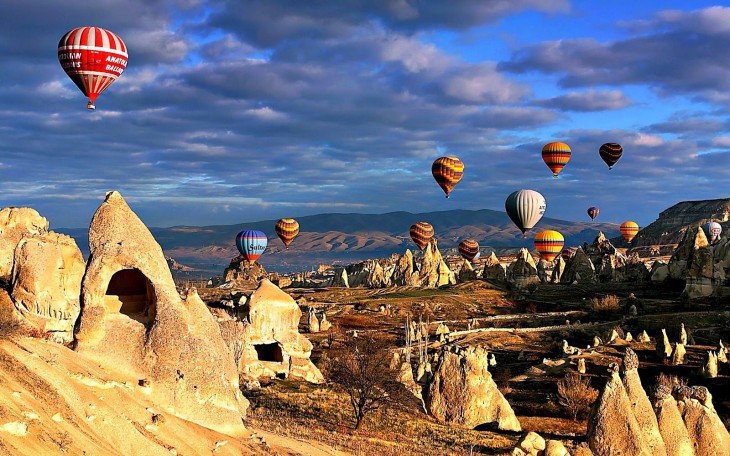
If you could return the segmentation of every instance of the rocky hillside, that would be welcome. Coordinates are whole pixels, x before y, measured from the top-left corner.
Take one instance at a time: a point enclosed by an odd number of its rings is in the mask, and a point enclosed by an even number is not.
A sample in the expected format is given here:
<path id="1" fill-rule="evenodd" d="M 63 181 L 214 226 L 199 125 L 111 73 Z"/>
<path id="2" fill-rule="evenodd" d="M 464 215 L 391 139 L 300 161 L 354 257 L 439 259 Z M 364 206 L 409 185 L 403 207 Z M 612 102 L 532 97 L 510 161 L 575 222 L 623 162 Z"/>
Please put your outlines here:
<path id="1" fill-rule="evenodd" d="M 710 220 L 720 222 L 725 232 L 730 228 L 730 198 L 720 199 L 696 201 L 687 201 L 681 202 L 661 212 L 656 220 L 647 226 L 642 228 L 632 242 L 632 246 L 645 246 L 678 244 L 681 240 L 688 227 L 703 224 Z M 619 236 L 613 239 L 614 244 L 620 247 L 628 247 L 627 243 Z"/>
<path id="2" fill-rule="evenodd" d="M 269 234 L 269 246 L 261 260 L 267 269 L 275 271 L 303 269 L 319 263 L 350 262 L 368 258 L 386 257 L 395 252 L 402 253 L 408 248 L 415 248 L 409 236 L 409 227 L 420 220 L 433 224 L 442 252 L 456 254 L 456 248 L 461 239 L 472 238 L 478 241 L 484 249 L 499 248 L 533 247 L 532 235 L 524 239 L 504 211 L 484 210 L 458 210 L 423 213 L 395 212 L 383 214 L 325 214 L 297 217 L 302 230 L 287 251 L 274 232 L 275 219 L 234 225 L 201 226 L 181 226 L 166 228 L 151 228 L 150 230 L 167 255 L 192 268 L 220 273 L 237 253 L 234 240 L 237 233 L 244 229 L 257 229 Z M 552 229 L 560 231 L 565 237 L 566 245 L 579 245 L 593 240 L 600 230 L 610 237 L 619 235 L 617 224 L 574 222 L 545 217 L 537 224 L 533 231 Z M 88 243 L 86 229 L 58 229 L 74 238 L 86 256 Z"/>

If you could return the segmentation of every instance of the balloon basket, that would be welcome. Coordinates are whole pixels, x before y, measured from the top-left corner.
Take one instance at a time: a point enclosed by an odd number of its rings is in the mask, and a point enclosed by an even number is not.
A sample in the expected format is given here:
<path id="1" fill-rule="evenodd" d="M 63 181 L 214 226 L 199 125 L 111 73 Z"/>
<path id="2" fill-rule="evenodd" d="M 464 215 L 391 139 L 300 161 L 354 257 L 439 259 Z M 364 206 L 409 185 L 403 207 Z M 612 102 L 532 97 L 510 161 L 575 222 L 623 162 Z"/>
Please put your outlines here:
<path id="1" fill-rule="evenodd" d="M 86 106 L 87 108 L 88 109 L 93 111 L 94 109 L 95 111 L 95 106 L 92 102 L 88 102 Z"/>

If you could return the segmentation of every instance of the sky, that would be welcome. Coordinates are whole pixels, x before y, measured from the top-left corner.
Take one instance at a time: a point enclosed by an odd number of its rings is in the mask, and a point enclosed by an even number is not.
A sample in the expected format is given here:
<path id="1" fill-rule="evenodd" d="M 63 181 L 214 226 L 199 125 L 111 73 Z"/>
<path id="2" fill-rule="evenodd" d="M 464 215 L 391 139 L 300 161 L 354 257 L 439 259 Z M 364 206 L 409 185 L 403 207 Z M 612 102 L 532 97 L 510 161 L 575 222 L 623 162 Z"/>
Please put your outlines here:
<path id="1" fill-rule="evenodd" d="M 49 219 L 51 227 L 86 227 L 107 191 L 118 190 L 148 226 L 229 224 L 331 212 L 383 213 L 393 211 L 421 212 L 454 209 L 503 209 L 506 196 L 521 188 L 536 190 L 546 196 L 548 217 L 588 222 L 587 207 L 599 206 L 598 221 L 650 223 L 665 209 L 680 201 L 730 197 L 730 8 L 703 1 L 484 0 L 342 0 L 320 1 L 148 0 L 46 1 L 4 0 L 0 24 L 0 206 L 31 206 Z M 128 47 L 129 63 L 123 74 L 96 100 L 97 111 L 87 111 L 85 98 L 58 65 L 57 42 L 70 29 L 87 25 L 103 27 L 119 35 Z M 465 163 L 465 174 L 448 201 L 431 176 L 431 163 L 442 155 L 455 155 Z M 541 159 L 541 146 L 550 141 L 566 141 L 573 151 L 571 160 L 556 180 Z M 620 142 L 625 154 L 611 171 L 597 153 L 604 142 Z"/>

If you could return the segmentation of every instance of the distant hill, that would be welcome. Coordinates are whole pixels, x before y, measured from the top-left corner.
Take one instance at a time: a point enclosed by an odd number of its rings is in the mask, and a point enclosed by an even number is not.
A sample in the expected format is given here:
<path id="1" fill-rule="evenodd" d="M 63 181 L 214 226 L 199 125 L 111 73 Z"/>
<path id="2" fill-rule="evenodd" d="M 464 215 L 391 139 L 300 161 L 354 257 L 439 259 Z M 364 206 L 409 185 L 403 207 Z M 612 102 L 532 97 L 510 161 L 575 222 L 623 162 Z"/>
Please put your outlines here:
<path id="1" fill-rule="evenodd" d="M 712 220 L 719 222 L 723 228 L 723 234 L 727 233 L 730 228 L 730 199 L 715 199 L 713 200 L 689 201 L 680 202 L 661 212 L 655 221 L 645 227 L 642 227 L 630 245 L 635 247 L 644 246 L 654 246 L 678 244 L 689 226 L 700 225 Z M 618 247 L 629 247 L 620 235 L 610 240 Z"/>
<path id="2" fill-rule="evenodd" d="M 424 213 L 394 212 L 383 214 L 340 214 L 334 213 L 297 217 L 301 231 L 287 251 L 274 232 L 275 219 L 242 224 L 205 226 L 180 226 L 165 228 L 149 228 L 168 256 L 183 264 L 206 272 L 220 273 L 237 254 L 234 241 L 237 233 L 244 229 L 256 229 L 269 234 L 269 246 L 260 261 L 269 270 L 303 270 L 320 263 L 349 262 L 369 258 L 383 257 L 395 252 L 402 253 L 408 248 L 416 249 L 409 237 L 409 227 L 420 220 L 433 224 L 441 251 L 456 250 L 458 243 L 464 238 L 472 238 L 478 241 L 483 249 L 500 249 L 523 247 L 533 248 L 533 236 L 524 237 L 502 210 L 455 210 Z M 544 217 L 533 230 L 553 229 L 562 233 L 566 239 L 566 247 L 592 241 L 601 230 L 608 238 L 619 235 L 618 224 L 608 223 L 572 222 Z M 88 240 L 86 229 L 57 229 L 75 238 L 84 255 L 88 255 Z"/>

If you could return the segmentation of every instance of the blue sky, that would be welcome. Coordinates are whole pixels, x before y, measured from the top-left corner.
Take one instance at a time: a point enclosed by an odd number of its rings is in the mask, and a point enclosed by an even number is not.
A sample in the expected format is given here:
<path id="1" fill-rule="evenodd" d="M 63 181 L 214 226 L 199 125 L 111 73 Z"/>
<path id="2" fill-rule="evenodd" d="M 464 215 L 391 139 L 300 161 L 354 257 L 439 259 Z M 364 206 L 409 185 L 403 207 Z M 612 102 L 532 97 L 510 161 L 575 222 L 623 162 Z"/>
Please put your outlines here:
<path id="1" fill-rule="evenodd" d="M 650 223 L 664 209 L 680 201 L 729 197 L 730 9 L 707 2 L 654 1 L 616 2 L 552 0 L 438 1 L 381 0 L 297 1 L 102 0 L 95 2 L 32 2 L 5 0 L 0 27 L 0 206 L 33 206 L 55 227 L 85 227 L 108 190 L 119 190 L 149 226 L 225 224 L 329 212 L 427 211 L 452 209 L 503 209 L 506 196 L 523 187 L 545 194 L 549 217 L 587 221 L 586 207 L 599 206 L 601 221 Z M 66 31 L 81 25 L 102 26 L 120 35 L 129 48 L 129 64 L 123 75 L 97 100 L 97 112 L 87 112 L 84 97 L 62 71 L 56 57 L 57 42 Z M 429 173 L 432 161 L 448 152 L 465 162 L 465 176 L 447 201 Z M 542 145 L 555 139 L 569 143 L 574 156 L 556 181 L 539 156 Z M 625 155 L 610 172 L 597 155 L 603 142 L 623 144 Z"/>

